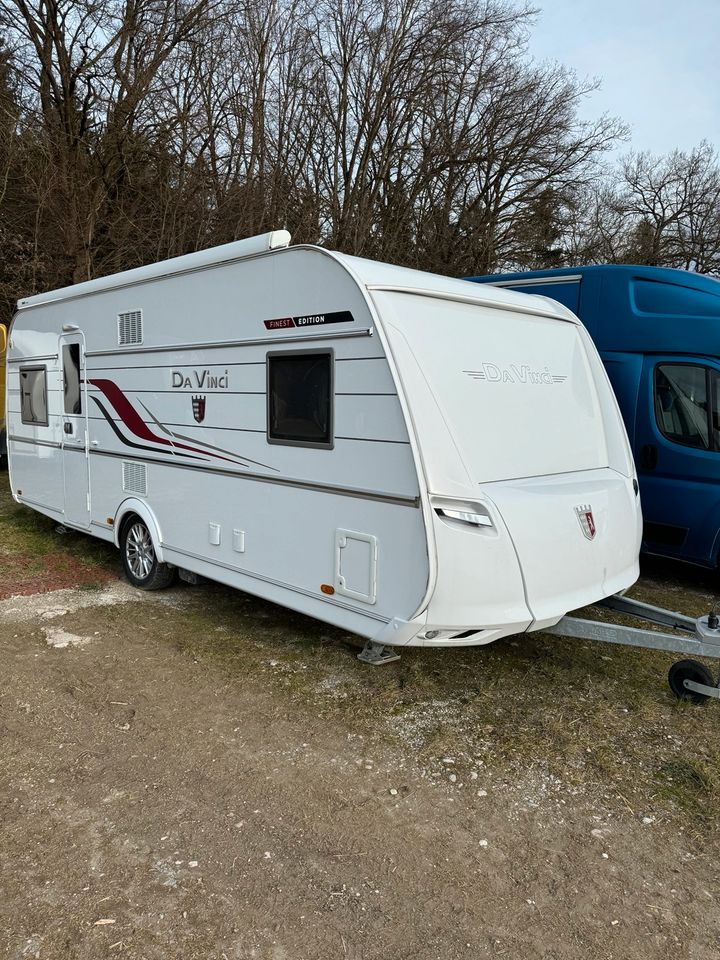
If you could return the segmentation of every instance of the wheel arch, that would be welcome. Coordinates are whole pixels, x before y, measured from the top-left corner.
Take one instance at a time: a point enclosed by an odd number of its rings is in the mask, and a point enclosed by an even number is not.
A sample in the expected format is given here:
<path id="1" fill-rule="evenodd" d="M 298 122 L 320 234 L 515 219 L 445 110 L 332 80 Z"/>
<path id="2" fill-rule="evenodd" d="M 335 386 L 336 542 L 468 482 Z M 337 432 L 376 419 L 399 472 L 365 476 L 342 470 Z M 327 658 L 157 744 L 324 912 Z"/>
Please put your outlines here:
<path id="1" fill-rule="evenodd" d="M 113 533 L 115 546 L 120 548 L 120 534 L 126 518 L 131 515 L 136 515 L 146 523 L 152 539 L 153 547 L 158 561 L 163 564 L 164 560 L 160 527 L 155 516 L 146 503 L 135 498 L 128 498 L 119 505 L 114 518 Z"/>

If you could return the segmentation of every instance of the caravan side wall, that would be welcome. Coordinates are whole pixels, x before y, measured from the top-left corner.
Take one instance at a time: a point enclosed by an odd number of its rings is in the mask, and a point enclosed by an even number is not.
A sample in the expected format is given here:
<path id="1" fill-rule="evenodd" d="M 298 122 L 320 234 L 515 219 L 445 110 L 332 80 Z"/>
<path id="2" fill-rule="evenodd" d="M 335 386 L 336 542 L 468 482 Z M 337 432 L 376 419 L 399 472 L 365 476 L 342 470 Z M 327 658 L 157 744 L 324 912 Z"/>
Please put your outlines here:
<path id="1" fill-rule="evenodd" d="M 643 544 L 645 551 L 716 568 L 720 557 L 720 352 L 717 345 L 720 328 L 720 281 L 689 272 L 662 268 L 611 265 L 470 278 L 478 282 L 489 282 L 521 292 L 548 296 L 565 304 L 579 316 L 596 343 L 618 399 L 633 450 L 639 478 L 645 522 Z"/>
<path id="2" fill-rule="evenodd" d="M 256 237 L 250 254 L 226 248 L 24 301 L 12 327 L 10 365 L 10 478 L 16 498 L 75 528 L 115 541 L 126 518 L 135 514 L 146 523 L 159 559 L 281 603 L 383 643 L 446 645 L 486 643 L 504 635 L 555 623 L 570 610 L 626 588 L 636 579 L 640 514 L 624 429 L 596 352 L 572 314 L 554 304 L 489 290 L 479 295 L 463 282 L 303 247 L 258 254 L 264 239 Z"/>
<path id="3" fill-rule="evenodd" d="M 21 310 L 13 323 L 9 373 L 9 420 L 11 480 L 15 497 L 54 518 L 107 539 L 116 539 L 126 509 L 147 513 L 155 525 L 161 559 L 368 636 L 375 635 L 391 617 L 413 617 L 427 592 L 430 569 L 418 478 L 397 389 L 363 291 L 336 261 L 316 250 L 295 248 L 229 264 Z M 268 437 L 268 371 L 273 359 L 327 357 L 332 373 L 332 439 L 325 445 Z M 68 409 L 68 392 L 74 392 L 72 364 L 84 342 L 85 368 L 78 375 L 85 382 L 74 409 Z M 292 317 L 303 318 L 303 327 L 287 324 Z M 288 420 L 282 427 L 290 437 L 295 427 Z"/>

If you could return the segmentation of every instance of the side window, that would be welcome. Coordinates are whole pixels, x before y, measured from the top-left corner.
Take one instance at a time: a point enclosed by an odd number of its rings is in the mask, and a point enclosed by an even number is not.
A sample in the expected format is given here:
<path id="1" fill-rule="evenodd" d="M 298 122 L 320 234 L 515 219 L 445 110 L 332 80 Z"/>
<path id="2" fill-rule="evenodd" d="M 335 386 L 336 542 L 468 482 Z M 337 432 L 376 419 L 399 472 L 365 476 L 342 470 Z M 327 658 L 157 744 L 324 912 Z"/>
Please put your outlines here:
<path id="1" fill-rule="evenodd" d="M 64 405 L 64 414 L 82 414 L 82 409 L 80 383 L 80 344 L 75 343 L 62 346 Z"/>
<path id="2" fill-rule="evenodd" d="M 269 442 L 327 448 L 333 447 L 333 406 L 332 402 L 333 384 L 332 351 L 299 351 L 267 354 L 267 393 L 268 401 L 267 424 L 267 437 Z"/>
<path id="3" fill-rule="evenodd" d="M 713 370 L 711 373 L 711 404 L 712 426 L 712 436 L 714 449 L 720 450 L 720 374 Z"/>
<path id="4" fill-rule="evenodd" d="M 655 412 L 658 425 L 662 433 L 669 439 L 677 443 L 702 449 L 710 449 L 713 445 L 709 427 L 709 412 L 706 367 L 694 365 L 668 364 L 658 366 L 655 371 Z"/>
<path id="5" fill-rule="evenodd" d="M 21 423 L 48 426 L 46 366 L 39 367 L 20 368 Z"/>

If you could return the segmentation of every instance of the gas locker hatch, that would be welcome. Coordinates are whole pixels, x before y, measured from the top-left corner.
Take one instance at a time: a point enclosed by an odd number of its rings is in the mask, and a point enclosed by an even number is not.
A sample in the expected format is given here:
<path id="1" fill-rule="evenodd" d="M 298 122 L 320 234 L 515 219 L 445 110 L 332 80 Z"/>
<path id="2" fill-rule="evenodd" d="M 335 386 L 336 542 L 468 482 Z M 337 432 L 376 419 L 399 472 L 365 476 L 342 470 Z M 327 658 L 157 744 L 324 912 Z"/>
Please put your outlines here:
<path id="1" fill-rule="evenodd" d="M 335 538 L 335 569 L 334 586 L 336 594 L 371 604 L 376 603 L 377 577 L 377 538 L 371 535 L 338 528 Z"/>

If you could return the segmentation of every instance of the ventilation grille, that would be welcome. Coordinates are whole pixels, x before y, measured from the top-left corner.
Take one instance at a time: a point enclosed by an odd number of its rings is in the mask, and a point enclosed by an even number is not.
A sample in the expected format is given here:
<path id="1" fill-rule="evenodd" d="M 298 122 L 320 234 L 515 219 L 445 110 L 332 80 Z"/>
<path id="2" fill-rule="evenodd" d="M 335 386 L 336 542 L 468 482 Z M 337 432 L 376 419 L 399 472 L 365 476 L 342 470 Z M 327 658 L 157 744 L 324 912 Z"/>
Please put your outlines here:
<path id="1" fill-rule="evenodd" d="M 146 464 L 124 461 L 122 463 L 122 482 L 124 492 L 133 493 L 143 496 L 147 496 L 147 487 Z"/>
<path id="2" fill-rule="evenodd" d="M 118 345 L 141 344 L 143 341 L 142 318 L 142 309 L 118 314 Z"/>

